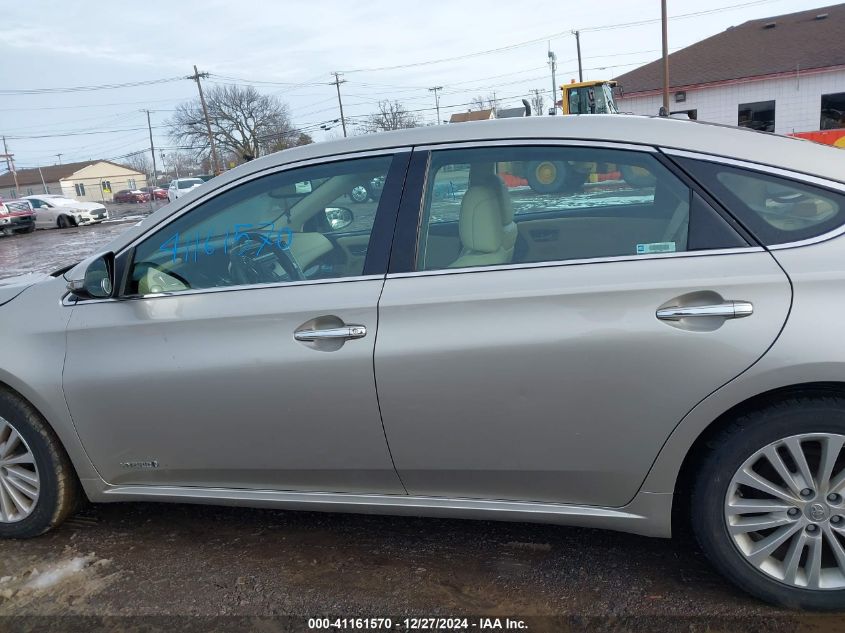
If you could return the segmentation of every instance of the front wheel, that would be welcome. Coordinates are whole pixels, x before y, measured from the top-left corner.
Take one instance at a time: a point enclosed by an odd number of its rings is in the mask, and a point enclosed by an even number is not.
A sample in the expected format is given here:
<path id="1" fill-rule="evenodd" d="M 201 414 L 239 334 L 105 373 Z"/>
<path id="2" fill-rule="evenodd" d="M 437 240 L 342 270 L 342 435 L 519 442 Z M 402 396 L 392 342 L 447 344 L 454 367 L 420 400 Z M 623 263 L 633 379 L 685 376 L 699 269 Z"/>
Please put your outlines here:
<path id="1" fill-rule="evenodd" d="M 30 405 L 13 393 L 0 390 L 0 538 L 27 538 L 39 535 L 61 523 L 76 507 L 79 497 L 78 482 L 67 455 L 53 432 L 41 416 Z"/>
<path id="2" fill-rule="evenodd" d="M 57 222 L 58 228 L 63 229 L 73 226 L 72 221 L 68 217 L 64 215 L 59 215 Z"/>
<path id="3" fill-rule="evenodd" d="M 765 407 L 737 419 L 710 443 L 692 493 L 692 528 L 703 550 L 718 569 L 741 588 L 767 601 L 793 608 L 828 610 L 845 609 L 845 398 L 836 396 L 799 397 Z"/>

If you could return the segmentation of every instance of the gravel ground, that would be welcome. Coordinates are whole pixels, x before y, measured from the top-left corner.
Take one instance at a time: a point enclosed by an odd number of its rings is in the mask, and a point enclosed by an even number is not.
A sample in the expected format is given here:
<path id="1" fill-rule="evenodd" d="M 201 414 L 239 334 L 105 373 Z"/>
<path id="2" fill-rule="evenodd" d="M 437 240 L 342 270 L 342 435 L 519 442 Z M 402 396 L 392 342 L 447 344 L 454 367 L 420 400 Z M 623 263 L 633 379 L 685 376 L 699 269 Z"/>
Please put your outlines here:
<path id="1" fill-rule="evenodd" d="M 305 631 L 312 616 L 375 617 L 444 616 L 467 616 L 469 630 L 496 630 L 494 620 L 487 629 L 480 617 L 521 618 L 530 631 L 800 631 L 845 631 L 842 617 L 793 613 L 769 607 L 735 589 L 716 574 L 692 544 L 602 531 L 527 524 L 347 515 L 158 504 L 91 505 L 55 531 L 34 540 L 0 542 L 0 631 L 91 630 Z M 114 205 L 110 223 L 62 231 L 53 230 L 0 239 L 0 277 L 36 270 L 48 272 L 85 256 L 148 213 L 147 205 Z"/>

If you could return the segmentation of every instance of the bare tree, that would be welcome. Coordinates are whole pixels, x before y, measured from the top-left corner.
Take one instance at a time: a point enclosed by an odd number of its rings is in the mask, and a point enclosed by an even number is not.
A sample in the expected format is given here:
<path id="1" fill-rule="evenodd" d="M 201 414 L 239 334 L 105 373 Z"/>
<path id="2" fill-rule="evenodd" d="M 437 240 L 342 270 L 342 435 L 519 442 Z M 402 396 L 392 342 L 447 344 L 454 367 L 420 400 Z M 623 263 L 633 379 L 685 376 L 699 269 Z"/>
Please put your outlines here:
<path id="1" fill-rule="evenodd" d="M 192 154 L 184 151 L 172 151 L 167 153 L 162 154 L 162 159 L 160 169 L 165 172 L 167 176 L 174 178 L 179 177 L 187 177 L 203 173 L 203 169 Z"/>
<path id="2" fill-rule="evenodd" d="M 532 115 L 536 116 L 540 116 L 544 114 L 543 109 L 545 100 L 540 90 L 536 90 L 532 91 L 533 95 L 530 101 L 531 106 L 532 110 Z"/>
<path id="3" fill-rule="evenodd" d="M 208 113 L 215 142 L 222 155 L 232 154 L 238 158 L 238 162 L 251 159 L 267 153 L 311 141 L 310 137 L 304 135 L 292 124 L 287 106 L 276 97 L 260 93 L 254 87 L 226 86 L 214 86 L 206 94 Z M 199 98 L 179 105 L 174 116 L 169 123 L 174 141 L 196 148 L 198 156 L 207 156 L 209 151 L 207 128 Z"/>
<path id="4" fill-rule="evenodd" d="M 486 97 L 478 95 L 471 100 L 470 111 L 475 111 L 491 109 L 496 110 L 498 107 L 498 100 L 493 92 Z"/>
<path id="5" fill-rule="evenodd" d="M 123 159 L 122 164 L 129 168 L 149 176 L 152 170 L 150 157 L 148 151 L 142 151 L 130 155 Z"/>
<path id="6" fill-rule="evenodd" d="M 395 100 L 384 100 L 378 102 L 378 112 L 372 114 L 359 126 L 362 132 L 369 133 L 410 128 L 416 127 L 420 125 L 420 121 L 417 116 L 405 109 L 401 103 Z"/>

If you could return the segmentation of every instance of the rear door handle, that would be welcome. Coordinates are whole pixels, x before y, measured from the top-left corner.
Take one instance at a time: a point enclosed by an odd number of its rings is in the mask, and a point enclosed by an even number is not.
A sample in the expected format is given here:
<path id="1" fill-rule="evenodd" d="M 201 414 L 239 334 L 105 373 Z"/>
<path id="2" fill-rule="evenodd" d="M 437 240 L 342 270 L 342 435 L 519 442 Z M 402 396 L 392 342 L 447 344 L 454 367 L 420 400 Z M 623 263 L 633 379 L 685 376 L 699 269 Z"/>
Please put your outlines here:
<path id="1" fill-rule="evenodd" d="M 324 340 L 342 340 L 359 339 L 365 337 L 367 333 L 366 327 L 362 325 L 346 325 L 341 327 L 318 329 L 305 329 L 295 331 L 294 336 L 295 340 L 305 342 Z"/>
<path id="2" fill-rule="evenodd" d="M 684 318 L 697 317 L 721 317 L 727 319 L 733 319 L 746 317 L 753 314 L 753 306 L 750 302 L 744 301 L 727 301 L 721 304 L 698 306 L 674 306 L 658 309 L 656 313 L 656 317 L 661 320 L 668 321 L 677 321 Z"/>

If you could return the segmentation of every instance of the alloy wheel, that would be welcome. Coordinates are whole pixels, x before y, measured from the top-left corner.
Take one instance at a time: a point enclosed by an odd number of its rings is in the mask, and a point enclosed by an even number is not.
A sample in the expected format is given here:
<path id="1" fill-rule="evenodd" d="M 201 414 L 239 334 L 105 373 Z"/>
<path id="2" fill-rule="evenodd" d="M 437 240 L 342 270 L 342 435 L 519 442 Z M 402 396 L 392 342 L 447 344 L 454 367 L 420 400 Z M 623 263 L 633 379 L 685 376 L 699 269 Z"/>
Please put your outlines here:
<path id="1" fill-rule="evenodd" d="M 765 574 L 788 586 L 814 590 L 845 589 L 845 435 L 830 433 L 808 433 L 784 438 L 771 443 L 751 455 L 734 474 L 727 491 L 724 507 L 725 524 L 730 537 L 747 562 Z"/>
<path id="2" fill-rule="evenodd" d="M 29 516 L 36 507 L 40 489 L 40 480 L 34 456 L 26 442 L 14 427 L 4 418 L 0 416 L 0 523 L 12 523 L 20 521 Z"/>

